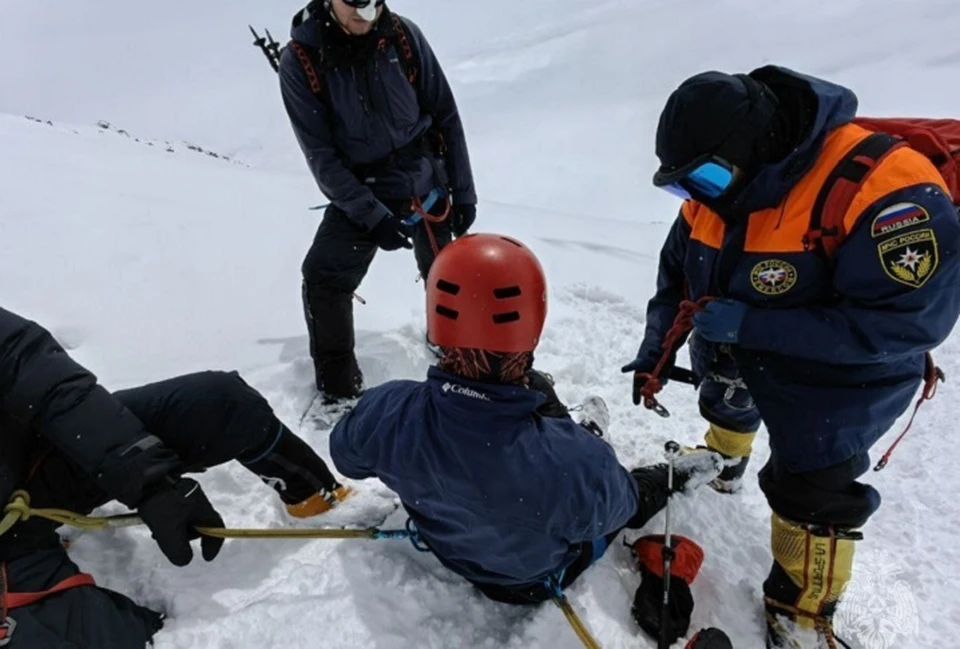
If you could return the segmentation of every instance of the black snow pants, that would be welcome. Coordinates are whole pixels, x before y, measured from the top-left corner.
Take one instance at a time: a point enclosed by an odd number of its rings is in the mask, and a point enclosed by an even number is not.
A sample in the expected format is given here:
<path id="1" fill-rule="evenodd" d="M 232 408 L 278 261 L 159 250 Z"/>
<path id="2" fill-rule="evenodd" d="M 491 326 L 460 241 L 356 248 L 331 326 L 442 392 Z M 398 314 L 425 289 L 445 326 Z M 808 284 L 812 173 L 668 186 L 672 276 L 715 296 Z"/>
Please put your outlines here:
<path id="1" fill-rule="evenodd" d="M 266 400 L 235 373 L 202 372 L 114 393 L 115 397 L 182 459 L 186 472 L 198 472 L 235 459 L 275 489 L 282 501 L 293 505 L 322 490 L 334 490 L 339 484 L 318 455 L 277 419 Z M 161 615 L 137 605 L 124 596 L 95 586 L 82 586 L 53 595 L 36 604 L 12 610 L 8 615 L 15 623 L 8 649 L 142 649 L 162 624 Z M 68 558 L 53 523 L 39 518 L 18 523 L 0 539 L 0 561 L 6 574 L 4 593 L 42 592 L 79 572 Z M 86 514 L 111 499 L 67 457 L 37 442 L 22 458 L 30 475 L 21 487 L 31 493 L 31 506 L 62 508 Z"/>
<path id="2" fill-rule="evenodd" d="M 354 397 L 361 390 L 362 376 L 354 352 L 355 338 L 353 316 L 353 295 L 366 275 L 379 247 L 370 233 L 349 219 L 345 212 L 332 205 L 327 208 L 312 245 L 302 265 L 302 296 L 318 390 L 332 397 Z M 428 227 L 440 249 L 451 242 L 452 234 L 448 222 L 430 223 L 422 220 L 415 225 L 413 240 L 415 258 L 421 276 L 426 278 L 435 257 Z M 411 212 L 410 202 L 385 203 L 397 218 L 407 218 Z M 436 210 L 442 209 L 446 203 L 441 200 Z"/>

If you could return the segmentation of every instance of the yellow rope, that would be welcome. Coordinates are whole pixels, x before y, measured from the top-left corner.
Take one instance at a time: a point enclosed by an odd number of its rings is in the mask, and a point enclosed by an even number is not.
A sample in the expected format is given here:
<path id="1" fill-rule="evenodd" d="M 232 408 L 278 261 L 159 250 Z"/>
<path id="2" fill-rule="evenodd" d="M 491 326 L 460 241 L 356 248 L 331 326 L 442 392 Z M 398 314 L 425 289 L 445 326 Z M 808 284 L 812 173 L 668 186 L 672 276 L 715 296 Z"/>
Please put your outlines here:
<path id="1" fill-rule="evenodd" d="M 133 526 L 143 524 L 142 519 L 135 515 L 127 515 L 104 517 L 86 516 L 69 510 L 46 508 L 30 508 L 30 495 L 24 491 L 16 491 L 3 510 L 4 516 L 0 522 L 0 537 L 18 522 L 36 517 L 87 530 Z M 204 535 L 220 538 L 273 539 L 362 539 L 395 538 L 390 532 L 382 533 L 376 528 L 353 530 L 343 529 L 243 529 L 197 527 L 197 531 Z M 571 627 L 587 649 L 602 649 L 578 616 L 566 597 L 562 594 L 553 598 L 554 603 L 562 610 Z"/>
<path id="2" fill-rule="evenodd" d="M 376 530 L 370 529 L 320 529 L 316 528 L 308 529 L 247 529 L 213 528 L 197 527 L 197 531 L 204 535 L 219 538 L 272 539 L 374 539 Z"/>
<path id="3" fill-rule="evenodd" d="M 10 501 L 4 508 L 4 516 L 0 523 L 0 536 L 7 532 L 15 523 L 35 517 L 86 530 L 92 530 L 133 526 L 144 524 L 142 519 L 135 515 L 127 515 L 103 517 L 87 516 L 67 510 L 47 508 L 31 508 L 29 494 L 24 491 L 15 491 Z M 378 530 L 374 529 L 351 530 L 347 529 L 241 529 L 200 527 L 196 530 L 203 535 L 220 538 L 276 539 L 377 539 Z"/>
<path id="4" fill-rule="evenodd" d="M 561 595 L 553 598 L 554 603 L 562 610 L 571 627 L 583 644 L 588 649 L 601 649 L 600 644 L 594 639 L 573 608 L 566 596 Z"/>

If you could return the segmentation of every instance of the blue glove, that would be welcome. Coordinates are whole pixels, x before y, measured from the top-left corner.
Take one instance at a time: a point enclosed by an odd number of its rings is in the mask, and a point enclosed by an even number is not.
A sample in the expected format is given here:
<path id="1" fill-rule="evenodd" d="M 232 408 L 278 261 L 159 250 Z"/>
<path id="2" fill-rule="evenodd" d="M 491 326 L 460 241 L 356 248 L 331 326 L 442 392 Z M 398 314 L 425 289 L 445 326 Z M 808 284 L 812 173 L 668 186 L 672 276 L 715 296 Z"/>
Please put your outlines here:
<path id="1" fill-rule="evenodd" d="M 699 335 L 710 342 L 734 344 L 739 343 L 739 333 L 744 319 L 750 307 L 742 302 L 726 299 L 721 299 L 708 302 L 703 310 L 694 314 L 693 323 L 696 330 Z"/>

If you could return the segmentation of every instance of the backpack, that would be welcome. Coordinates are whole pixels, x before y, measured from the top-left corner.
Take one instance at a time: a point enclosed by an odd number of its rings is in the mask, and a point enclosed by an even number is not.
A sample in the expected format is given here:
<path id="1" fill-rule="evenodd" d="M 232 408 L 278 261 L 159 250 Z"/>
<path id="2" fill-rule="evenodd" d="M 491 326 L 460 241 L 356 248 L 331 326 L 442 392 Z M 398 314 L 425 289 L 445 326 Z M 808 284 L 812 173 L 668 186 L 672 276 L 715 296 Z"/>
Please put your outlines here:
<path id="1" fill-rule="evenodd" d="M 909 146 L 927 157 L 942 175 L 954 205 L 960 207 L 960 120 L 912 118 L 856 118 L 852 123 L 873 132 L 846 155 L 835 167 L 819 192 L 811 214 L 810 228 L 804 239 L 806 249 L 816 249 L 828 261 L 846 237 L 843 220 L 856 195 L 873 170 L 893 151 L 904 146 Z"/>
<path id="2" fill-rule="evenodd" d="M 420 62 L 416 52 L 411 43 L 411 37 L 405 24 L 397 15 L 391 13 L 390 17 L 392 21 L 393 29 L 391 39 L 401 55 L 401 61 L 407 78 L 419 96 L 417 81 L 420 73 Z M 311 87 L 312 92 L 319 98 L 323 98 L 322 74 L 325 69 L 323 51 L 307 47 L 296 41 L 292 40 L 285 46 L 292 50 L 303 68 Z M 378 49 L 385 49 L 389 40 L 384 36 L 378 44 Z M 318 65 L 314 65 L 315 60 Z"/>
<path id="3" fill-rule="evenodd" d="M 816 198 L 811 216 L 810 228 L 804 239 L 806 249 L 816 249 L 828 262 L 846 237 L 843 220 L 856 195 L 873 170 L 891 153 L 900 147 L 909 146 L 927 157 L 942 175 L 953 204 L 960 209 L 960 120 L 913 118 L 856 118 L 852 123 L 873 132 L 846 155 L 831 172 Z M 923 389 L 907 425 L 873 469 L 878 472 L 885 467 L 894 451 L 910 429 L 920 406 L 935 395 L 937 383 L 945 380 L 945 376 L 929 352 L 925 356 Z"/>
<path id="4" fill-rule="evenodd" d="M 377 45 L 378 49 L 385 49 L 391 40 L 400 53 L 402 66 L 408 81 L 413 87 L 419 103 L 421 99 L 418 81 L 420 76 L 420 61 L 417 51 L 411 44 L 412 38 L 408 28 L 401 18 L 395 14 L 389 13 L 393 28 L 390 37 L 382 37 Z M 322 76 L 325 70 L 324 55 L 323 51 L 308 47 L 292 39 L 286 46 L 294 52 L 304 71 L 314 95 L 321 101 L 326 101 L 323 91 Z M 435 123 L 426 134 L 423 142 L 414 143 L 415 148 L 422 144 L 438 158 L 444 158 L 447 153 L 446 143 L 438 125 Z M 275 47 L 275 70 L 278 69 L 281 50 Z M 444 174 L 438 173 L 438 177 L 445 178 Z M 267 53 L 268 60 L 272 57 Z M 259 44 L 256 40 L 255 45 Z"/>
<path id="5" fill-rule="evenodd" d="M 253 45 L 260 49 L 275 72 L 279 72 L 279 63 L 283 50 L 289 48 L 293 51 L 304 70 L 314 94 L 322 99 L 322 75 L 325 68 L 322 50 L 318 51 L 293 40 L 289 41 L 286 46 L 281 47 L 272 36 L 269 31 L 265 29 L 265 37 L 261 37 L 253 27 L 248 26 L 254 38 Z M 403 21 L 395 14 L 390 13 L 393 27 L 392 40 L 402 56 L 402 64 L 408 80 L 420 96 L 417 83 L 420 72 L 420 62 L 416 51 L 411 44 L 412 37 Z M 387 44 L 387 38 L 381 38 L 377 48 L 384 49 Z"/>

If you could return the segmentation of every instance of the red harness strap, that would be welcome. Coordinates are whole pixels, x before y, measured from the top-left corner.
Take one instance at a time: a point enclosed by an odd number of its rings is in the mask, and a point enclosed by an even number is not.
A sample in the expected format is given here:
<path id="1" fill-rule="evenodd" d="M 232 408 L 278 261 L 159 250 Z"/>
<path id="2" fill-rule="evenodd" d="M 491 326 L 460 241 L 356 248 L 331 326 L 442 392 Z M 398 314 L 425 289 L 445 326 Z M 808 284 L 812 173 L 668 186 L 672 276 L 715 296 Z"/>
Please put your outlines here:
<path id="1" fill-rule="evenodd" d="M 936 393 L 938 383 L 945 381 L 945 376 L 942 370 L 936 366 L 931 354 L 927 353 L 925 359 L 925 371 L 923 391 L 916 403 L 912 414 L 905 428 L 874 467 L 874 471 L 881 471 L 886 467 L 894 451 L 910 430 L 919 409 L 925 401 L 932 399 Z"/>
<path id="2" fill-rule="evenodd" d="M 95 586 L 95 580 L 91 575 L 84 573 L 79 573 L 61 581 L 49 589 L 43 591 L 24 593 L 18 593 L 8 592 L 7 586 L 8 582 L 7 577 L 6 564 L 0 564 L 0 624 L 4 623 L 7 618 L 8 611 L 34 604 L 48 597 L 76 587 Z M 0 629 L 0 640 L 4 639 L 4 632 Z"/>
<path id="3" fill-rule="evenodd" d="M 449 216 L 452 206 L 450 199 L 446 197 L 446 206 L 442 214 L 438 215 L 431 214 L 423 207 L 423 203 L 418 196 L 411 201 L 411 208 L 414 213 L 420 215 L 424 222 L 432 249 L 435 256 L 439 254 L 440 249 L 433 231 L 431 224 L 444 222 Z"/>

